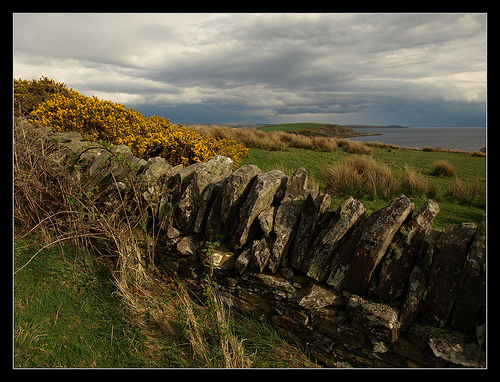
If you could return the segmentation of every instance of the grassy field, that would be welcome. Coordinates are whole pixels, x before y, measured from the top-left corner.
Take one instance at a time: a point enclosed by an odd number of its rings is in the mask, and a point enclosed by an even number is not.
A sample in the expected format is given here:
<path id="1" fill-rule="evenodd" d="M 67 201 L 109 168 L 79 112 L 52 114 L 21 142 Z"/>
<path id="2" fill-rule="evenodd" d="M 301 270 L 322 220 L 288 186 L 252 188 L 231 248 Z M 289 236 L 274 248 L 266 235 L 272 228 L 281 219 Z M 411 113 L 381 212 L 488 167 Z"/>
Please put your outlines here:
<path id="1" fill-rule="evenodd" d="M 417 170 L 425 177 L 443 190 L 453 188 L 457 178 L 465 184 L 477 184 L 481 187 L 486 187 L 486 158 L 457 153 L 399 149 L 390 149 L 372 146 L 373 156 L 376 160 L 389 165 L 396 179 L 406 164 Z M 326 184 L 324 174 L 325 168 L 355 154 L 347 154 L 344 150 L 338 149 L 333 152 L 318 152 L 306 149 L 288 147 L 284 150 L 278 151 L 263 150 L 254 148 L 250 149 L 249 157 L 243 159 L 242 164 L 254 164 L 265 170 L 276 168 L 284 169 L 291 173 L 298 167 L 305 167 L 312 178 L 321 188 L 325 188 Z M 460 204 L 449 198 L 437 198 L 441 210 L 434 222 L 434 227 L 441 228 L 449 224 L 465 222 L 480 222 L 485 211 L 485 206 L 474 204 Z M 434 162 L 440 159 L 447 160 L 454 166 L 457 172 L 456 177 L 437 177 L 432 175 Z M 367 196 L 360 199 L 369 211 L 374 211 L 386 205 L 390 199 L 386 200 Z M 332 196 L 332 210 L 336 208 L 345 198 Z M 417 207 L 425 202 L 426 197 L 414 197 L 413 201 Z"/>
<path id="2" fill-rule="evenodd" d="M 24 268 L 20 269 L 40 248 L 40 238 L 33 236 L 15 242 L 14 269 L 19 270 L 14 277 L 14 367 L 21 367 L 146 367 L 151 365 L 147 358 L 141 356 L 139 352 L 145 341 L 138 328 L 125 322 L 123 309 L 114 293 L 117 289 L 110 280 L 105 266 L 86 252 L 72 250 L 67 246 L 60 247 L 56 245 L 43 250 Z"/>
<path id="3" fill-rule="evenodd" d="M 214 329 L 214 321 L 206 307 L 197 305 L 187 297 L 179 298 L 178 286 L 168 282 L 163 285 L 160 298 L 167 302 L 171 322 L 159 324 L 153 319 L 154 308 L 140 325 L 129 318 L 135 315 L 122 301 L 115 285 L 110 278 L 110 267 L 86 251 L 69 245 L 55 245 L 42 249 L 42 239 L 38 234 L 15 240 L 14 266 L 14 367 L 31 368 L 61 367 L 66 368 L 119 368 L 226 367 L 225 361 L 221 355 L 219 334 Z M 300 349 L 287 343 L 277 331 L 269 325 L 232 312 L 226 319 L 231 332 L 242 341 L 247 366 L 259 368 L 292 367 L 318 367 Z M 194 351 L 191 342 L 195 328 L 197 333 L 202 335 L 198 343 L 206 352 L 202 358 Z M 172 328 L 171 332 L 165 333 L 165 326 Z"/>

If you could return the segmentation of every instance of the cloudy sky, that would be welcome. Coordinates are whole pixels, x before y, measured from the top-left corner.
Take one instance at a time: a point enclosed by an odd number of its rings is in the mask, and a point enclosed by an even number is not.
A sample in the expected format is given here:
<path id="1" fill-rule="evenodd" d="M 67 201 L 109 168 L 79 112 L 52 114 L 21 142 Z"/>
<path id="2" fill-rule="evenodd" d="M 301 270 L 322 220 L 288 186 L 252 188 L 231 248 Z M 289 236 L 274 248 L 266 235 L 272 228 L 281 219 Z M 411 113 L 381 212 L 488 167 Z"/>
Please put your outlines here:
<path id="1" fill-rule="evenodd" d="M 48 76 L 86 95 L 94 95 L 133 107 L 148 115 L 156 114 L 168 118 L 174 123 L 213 122 L 283 123 L 288 122 L 321 122 L 345 124 L 396 124 L 408 126 L 486 126 L 486 14 L 142 14 L 14 14 L 14 78 L 30 79 Z"/>

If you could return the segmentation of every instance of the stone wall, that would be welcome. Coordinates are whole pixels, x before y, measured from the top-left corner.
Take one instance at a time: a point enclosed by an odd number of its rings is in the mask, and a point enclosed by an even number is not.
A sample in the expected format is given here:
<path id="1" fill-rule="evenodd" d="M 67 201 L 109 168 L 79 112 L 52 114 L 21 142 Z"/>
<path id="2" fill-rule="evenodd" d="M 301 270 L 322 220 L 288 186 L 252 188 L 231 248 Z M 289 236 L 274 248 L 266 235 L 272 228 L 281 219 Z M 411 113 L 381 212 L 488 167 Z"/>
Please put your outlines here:
<path id="1" fill-rule="evenodd" d="M 127 146 L 114 146 L 111 150 L 121 156 L 142 179 L 141 195 L 148 204 L 150 227 L 158 238 L 155 261 L 157 266 L 175 272 L 195 290 L 199 290 L 209 262 L 225 302 L 240 312 L 272 323 L 290 340 L 303 342 L 314 358 L 328 367 L 485 367 L 486 265 L 485 224 L 462 223 L 448 226 L 441 230 L 432 228 L 432 223 L 440 207 L 431 199 L 417 209 L 405 195 L 399 195 L 383 208 L 368 216 L 361 202 L 349 197 L 335 211 L 330 209 L 330 196 L 308 188 L 306 169 L 298 168 L 290 179 L 279 170 L 264 172 L 254 165 L 243 166 L 233 172 L 233 162 L 228 157 L 216 156 L 205 162 L 186 167 L 169 165 L 164 158 L 152 158 L 147 161 L 134 157 Z M 123 171 L 107 150 L 94 143 L 84 142 L 78 133 L 55 133 L 41 129 L 47 139 L 57 139 L 68 147 L 73 159 L 77 156 L 80 171 L 93 176 L 97 188 L 126 189 Z M 207 242 L 223 242 L 217 249 L 206 252 Z"/>

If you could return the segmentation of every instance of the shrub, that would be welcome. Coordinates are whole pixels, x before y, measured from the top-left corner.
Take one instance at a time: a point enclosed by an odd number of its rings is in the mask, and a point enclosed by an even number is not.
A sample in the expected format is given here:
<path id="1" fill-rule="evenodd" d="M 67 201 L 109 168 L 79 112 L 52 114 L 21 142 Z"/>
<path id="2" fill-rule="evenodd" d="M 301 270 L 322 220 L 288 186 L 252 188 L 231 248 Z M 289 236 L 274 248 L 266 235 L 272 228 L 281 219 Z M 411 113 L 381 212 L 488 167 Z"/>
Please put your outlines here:
<path id="1" fill-rule="evenodd" d="M 41 77 L 40 80 L 21 80 L 23 79 L 14 80 L 14 110 L 15 116 L 19 117 L 21 116 L 26 117 L 41 103 L 45 102 L 53 96 L 59 94 L 70 97 L 77 93 L 72 89 L 68 89 L 64 83 L 57 83 L 53 80 L 47 77 Z"/>
<path id="2" fill-rule="evenodd" d="M 361 197 L 365 194 L 375 198 L 380 197 L 390 197 L 394 190 L 394 179 L 390 167 L 377 161 L 371 157 L 359 156 L 349 157 L 333 166 L 328 166 L 325 170 L 325 179 L 328 189 L 332 194 L 340 196 L 346 196 Z"/>
<path id="3" fill-rule="evenodd" d="M 436 160 L 433 165 L 433 173 L 431 173 L 435 176 L 442 177 L 451 177 L 456 176 L 456 170 L 455 168 L 449 161 L 445 160 Z"/>
<path id="4" fill-rule="evenodd" d="M 121 104 L 82 95 L 72 90 L 69 96 L 62 93 L 56 93 L 40 104 L 30 114 L 30 121 L 38 126 L 49 126 L 58 131 L 76 131 L 82 134 L 85 139 L 91 141 L 104 140 L 114 144 L 122 144 L 130 146 L 133 154 L 146 159 L 156 156 L 162 156 L 175 165 L 181 163 L 185 165 L 206 161 L 213 155 L 224 155 L 232 158 L 236 168 L 242 157 L 248 155 L 248 149 L 234 140 L 215 138 L 190 130 L 180 125 L 175 125 L 163 118 L 155 116 L 147 118 L 132 108 L 126 108 Z"/>

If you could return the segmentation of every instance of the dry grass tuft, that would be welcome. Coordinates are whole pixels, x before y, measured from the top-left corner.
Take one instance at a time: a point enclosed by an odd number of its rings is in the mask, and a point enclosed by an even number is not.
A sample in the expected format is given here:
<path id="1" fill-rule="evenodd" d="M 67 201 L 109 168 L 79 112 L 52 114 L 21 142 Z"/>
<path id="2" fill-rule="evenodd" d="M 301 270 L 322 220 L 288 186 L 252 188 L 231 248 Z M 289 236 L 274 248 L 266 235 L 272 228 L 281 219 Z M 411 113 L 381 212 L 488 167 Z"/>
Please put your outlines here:
<path id="1" fill-rule="evenodd" d="M 440 159 L 441 160 L 436 160 L 433 165 L 433 175 L 439 177 L 453 177 L 457 175 L 456 169 L 455 168 L 449 161 Z"/>
<path id="2" fill-rule="evenodd" d="M 335 195 L 360 197 L 367 195 L 375 198 L 391 196 L 395 185 L 393 176 L 390 167 L 370 157 L 364 156 L 353 156 L 347 158 L 333 166 L 328 166 L 325 170 L 325 177 L 328 191 Z"/>
<path id="3" fill-rule="evenodd" d="M 341 147 L 348 153 L 366 155 L 370 155 L 374 152 L 373 151 L 370 147 L 363 144 L 362 142 L 358 141 L 354 141 L 346 139 L 340 139 L 338 142 L 340 147 Z"/>

